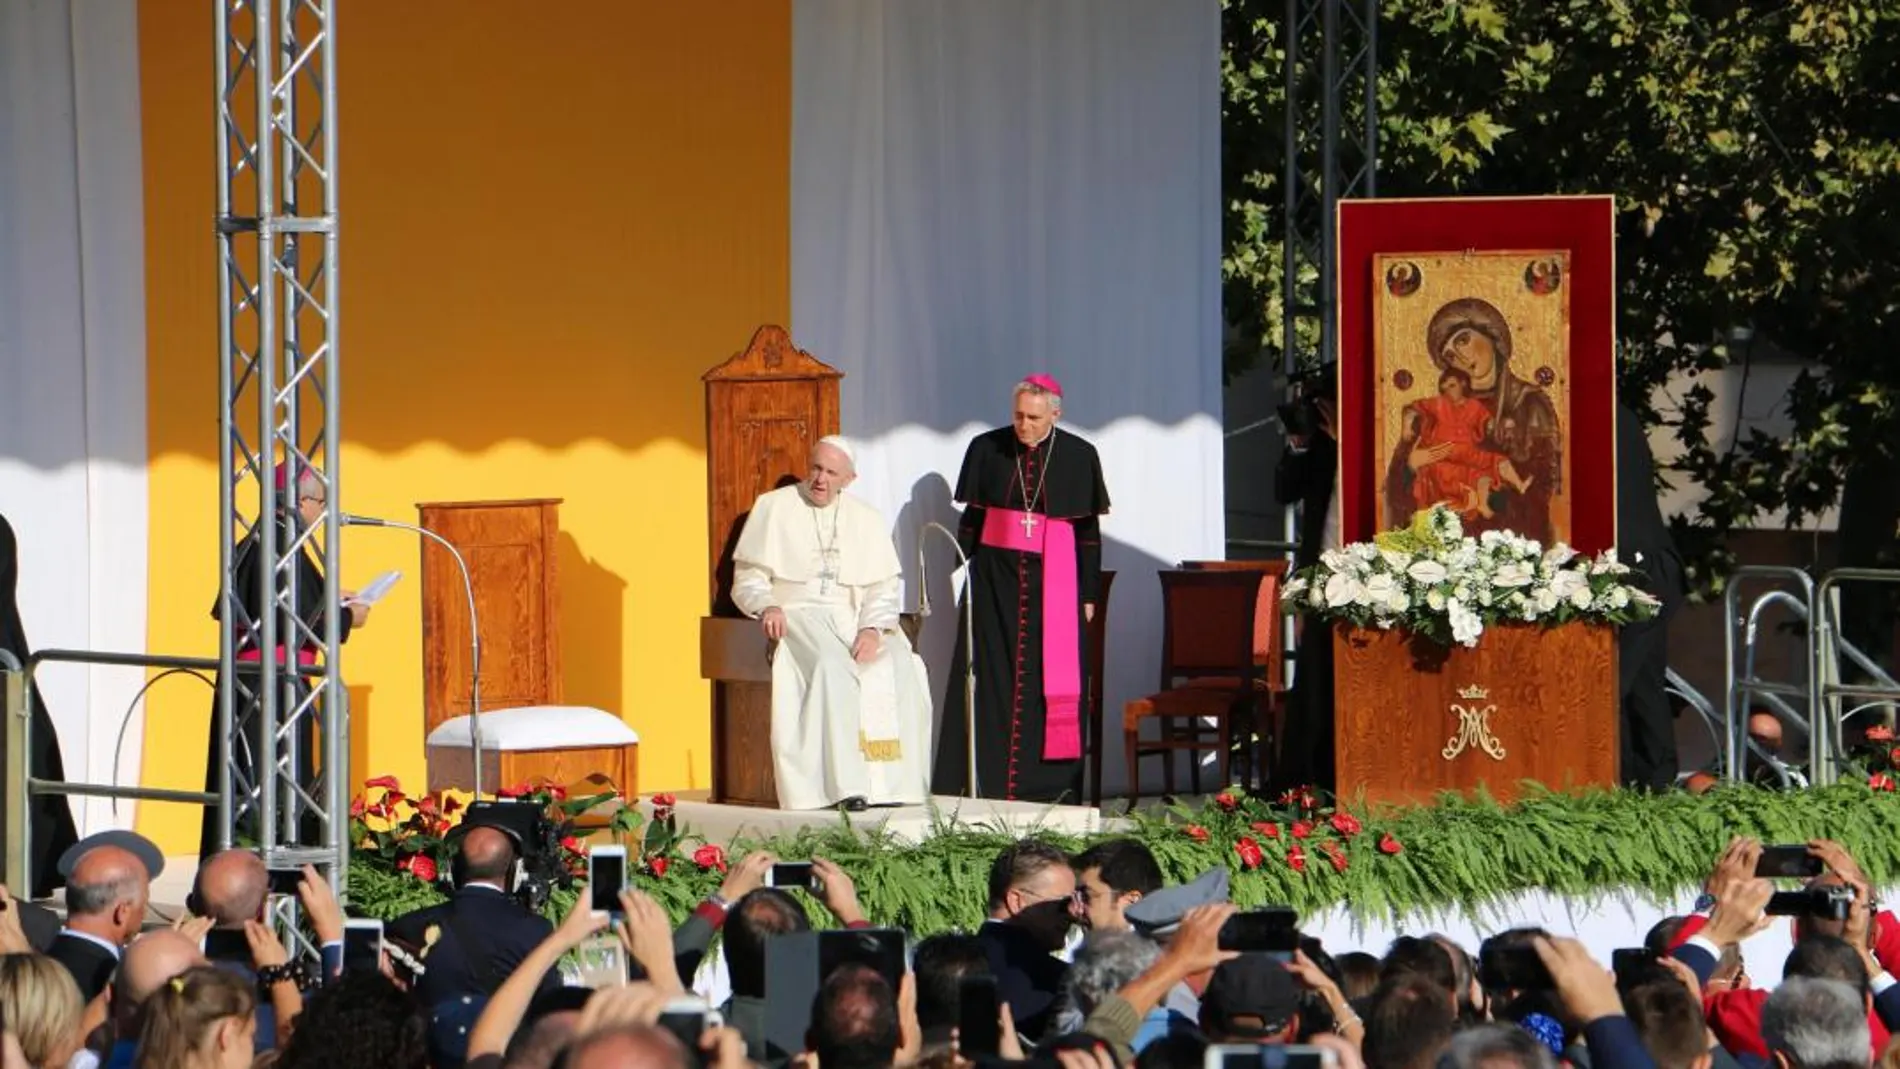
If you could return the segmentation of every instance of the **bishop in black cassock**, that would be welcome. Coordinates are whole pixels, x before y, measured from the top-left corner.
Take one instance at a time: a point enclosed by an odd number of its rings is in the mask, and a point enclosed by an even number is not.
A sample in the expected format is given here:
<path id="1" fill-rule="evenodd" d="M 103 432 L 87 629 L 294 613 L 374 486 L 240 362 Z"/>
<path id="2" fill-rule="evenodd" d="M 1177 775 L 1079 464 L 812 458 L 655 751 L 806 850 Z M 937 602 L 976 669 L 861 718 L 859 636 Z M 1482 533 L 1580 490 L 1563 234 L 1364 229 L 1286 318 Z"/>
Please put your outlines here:
<path id="1" fill-rule="evenodd" d="M 78 838 L 67 795 L 38 795 L 30 802 L 28 817 L 32 854 L 30 865 L 34 887 L 13 889 L 15 893 L 42 899 L 63 883 L 55 862 Z M 0 517 L 0 649 L 5 649 L 24 665 L 31 655 L 17 601 L 19 570 L 18 543 L 14 530 L 4 517 Z M 32 744 L 27 767 L 31 777 L 53 781 L 65 781 L 62 757 L 55 727 L 35 681 L 32 685 Z M 4 739 L 0 739 L 0 756 L 4 756 Z"/>
<path id="2" fill-rule="evenodd" d="M 1017 387 L 1014 425 L 980 434 L 968 447 L 953 497 L 964 506 L 958 536 L 970 563 L 974 607 L 976 763 L 979 794 L 984 797 L 1046 801 L 1080 794 L 1081 710 L 1087 686 L 1086 617 L 1099 599 L 1101 565 L 1100 517 L 1110 509 L 1097 450 L 1088 442 L 1054 426 L 1061 410 L 1061 387 L 1050 376 L 1033 375 Z M 959 795 L 967 792 L 966 668 L 970 653 L 961 630 L 942 715 L 933 779 L 934 794 Z"/>

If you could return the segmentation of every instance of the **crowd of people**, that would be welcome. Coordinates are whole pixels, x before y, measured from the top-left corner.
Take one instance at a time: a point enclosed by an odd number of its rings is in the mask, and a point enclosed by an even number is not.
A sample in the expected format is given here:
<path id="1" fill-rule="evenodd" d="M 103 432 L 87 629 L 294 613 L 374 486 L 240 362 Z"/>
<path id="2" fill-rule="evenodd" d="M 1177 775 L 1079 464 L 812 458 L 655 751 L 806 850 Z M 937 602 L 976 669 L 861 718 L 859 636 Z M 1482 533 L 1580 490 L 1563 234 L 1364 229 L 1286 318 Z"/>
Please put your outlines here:
<path id="1" fill-rule="evenodd" d="M 844 868 L 815 858 L 804 885 L 824 913 L 779 884 L 787 865 L 758 852 L 734 862 L 720 888 L 675 926 L 654 899 L 628 888 L 609 909 L 585 892 L 557 927 L 528 909 L 509 885 L 521 844 L 490 829 L 460 839 L 456 894 L 446 903 L 390 923 L 381 960 L 346 966 L 344 913 L 326 883 L 308 869 L 295 890 L 316 956 L 292 956 L 267 922 L 271 875 L 253 852 L 226 850 L 201 864 L 186 912 L 167 928 L 145 924 L 150 883 L 164 861 L 138 838 L 119 831 L 79 842 L 67 855 L 66 920 L 0 893 L 0 1015 L 4 1067 L 199 1069 L 275 1065 L 290 1069 L 741 1069 L 749 1067 L 968 1069 L 1016 1061 L 1072 1069 L 1181 1069 L 1238 1064 L 1314 1069 L 1884 1069 L 1900 1066 L 1900 992 L 1888 964 L 1900 964 L 1900 921 L 1876 905 L 1868 879 L 1846 850 L 1831 841 L 1806 844 L 1813 874 L 1799 891 L 1779 891 L 1760 865 L 1762 844 L 1738 838 L 1716 862 L 1693 911 L 1666 920 L 1607 967 L 1577 941 L 1528 927 L 1499 932 L 1472 949 L 1435 934 L 1404 935 L 1375 956 L 1271 925 L 1286 909 L 1242 910 L 1231 902 L 1224 868 L 1169 886 L 1150 851 L 1134 840 L 1103 840 L 1077 856 L 1035 839 L 1004 848 L 988 874 L 988 917 L 974 930 L 918 938 L 872 925 Z M 1741 944 L 1785 915 L 1797 937 L 1776 985 L 1748 974 Z M 692 992 L 720 963 L 731 994 L 715 1006 Z M 577 973 L 575 955 L 612 947 L 612 975 Z"/>

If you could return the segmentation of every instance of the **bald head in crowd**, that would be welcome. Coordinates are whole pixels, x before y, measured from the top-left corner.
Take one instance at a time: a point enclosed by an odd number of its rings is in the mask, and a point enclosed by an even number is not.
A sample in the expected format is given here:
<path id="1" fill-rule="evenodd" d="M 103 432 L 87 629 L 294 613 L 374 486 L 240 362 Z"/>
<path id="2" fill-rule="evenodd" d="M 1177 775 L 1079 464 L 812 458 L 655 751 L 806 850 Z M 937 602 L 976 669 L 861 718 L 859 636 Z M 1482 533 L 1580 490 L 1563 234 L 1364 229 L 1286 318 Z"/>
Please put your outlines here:
<path id="1" fill-rule="evenodd" d="M 175 930 L 158 929 L 141 935 L 128 946 L 119 968 L 113 996 L 113 1013 L 123 1032 L 130 1028 L 135 1035 L 138 1011 L 163 984 L 193 967 L 208 964 L 198 945 Z"/>
<path id="2" fill-rule="evenodd" d="M 463 861 L 466 882 L 486 882 L 503 887 L 515 857 L 513 841 L 506 833 L 491 827 L 479 827 L 469 831 L 463 839 L 460 850 Z"/>
<path id="3" fill-rule="evenodd" d="M 143 862 L 132 852 L 118 846 L 102 845 L 86 851 L 75 863 L 67 884 L 68 927 L 122 946 L 136 936 L 142 926 L 149 890 L 149 877 Z"/>
<path id="4" fill-rule="evenodd" d="M 656 1027 L 633 1026 L 613 1028 L 592 1033 L 569 1048 L 565 1063 L 568 1069 L 687 1069 L 687 1051 L 675 1036 Z"/>
<path id="5" fill-rule="evenodd" d="M 269 881 L 268 871 L 262 859 L 249 850 L 231 849 L 219 853 L 204 862 L 197 873 L 194 889 L 197 900 L 197 911 L 220 926 L 235 926 L 249 920 L 262 919 L 268 895 Z"/>

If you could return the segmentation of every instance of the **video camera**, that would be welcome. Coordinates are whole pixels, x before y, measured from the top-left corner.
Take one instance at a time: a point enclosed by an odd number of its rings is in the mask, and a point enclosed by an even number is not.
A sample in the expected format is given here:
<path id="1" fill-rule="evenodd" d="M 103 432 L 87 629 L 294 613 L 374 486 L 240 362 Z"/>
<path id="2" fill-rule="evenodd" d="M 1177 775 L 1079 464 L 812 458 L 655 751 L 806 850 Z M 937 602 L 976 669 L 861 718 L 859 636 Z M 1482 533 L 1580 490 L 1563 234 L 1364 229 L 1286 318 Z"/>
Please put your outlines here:
<path id="1" fill-rule="evenodd" d="M 1792 891 L 1779 891 L 1772 894 L 1764 912 L 1770 916 L 1802 916 L 1839 921 L 1845 920 L 1850 914 L 1854 899 L 1854 889 L 1844 886 L 1824 886 Z"/>
<path id="2" fill-rule="evenodd" d="M 1276 414 L 1287 436 L 1309 440 L 1321 431 L 1318 404 L 1320 400 L 1334 401 L 1338 391 L 1337 364 L 1330 361 L 1315 368 L 1303 369 L 1286 380 L 1284 400 L 1276 406 Z"/>
<path id="3" fill-rule="evenodd" d="M 528 910 L 538 913 L 546 904 L 555 888 L 572 886 L 574 878 L 564 865 L 560 841 L 560 830 L 540 805 L 508 799 L 474 801 L 470 803 L 460 824 L 450 833 L 455 852 L 450 869 L 451 880 L 459 887 L 464 881 L 460 849 L 460 837 L 477 828 L 488 827 L 503 832 L 514 843 L 517 858 L 506 887 Z"/>

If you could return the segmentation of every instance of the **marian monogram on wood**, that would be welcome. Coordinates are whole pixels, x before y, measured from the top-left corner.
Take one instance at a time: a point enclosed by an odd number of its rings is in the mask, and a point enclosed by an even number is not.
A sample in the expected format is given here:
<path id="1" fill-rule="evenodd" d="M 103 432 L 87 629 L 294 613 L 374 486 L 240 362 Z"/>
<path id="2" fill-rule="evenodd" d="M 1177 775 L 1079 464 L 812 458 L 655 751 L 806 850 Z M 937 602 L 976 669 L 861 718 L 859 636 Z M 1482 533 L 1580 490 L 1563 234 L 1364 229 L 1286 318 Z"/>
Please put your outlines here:
<path id="1" fill-rule="evenodd" d="M 1442 751 L 1442 757 L 1448 761 L 1457 757 L 1468 748 L 1485 754 L 1495 760 L 1502 761 L 1507 754 L 1502 742 L 1490 730 L 1490 718 L 1497 710 L 1496 704 L 1482 704 L 1488 697 L 1488 688 L 1474 685 L 1461 688 L 1457 693 L 1464 702 L 1452 704 L 1449 709 L 1459 717 L 1459 729 Z"/>

